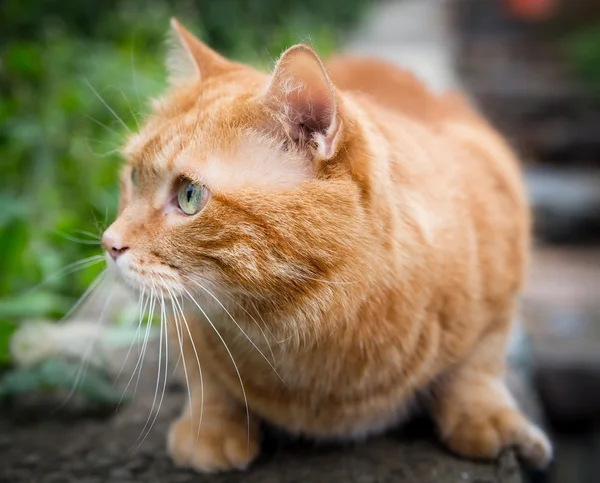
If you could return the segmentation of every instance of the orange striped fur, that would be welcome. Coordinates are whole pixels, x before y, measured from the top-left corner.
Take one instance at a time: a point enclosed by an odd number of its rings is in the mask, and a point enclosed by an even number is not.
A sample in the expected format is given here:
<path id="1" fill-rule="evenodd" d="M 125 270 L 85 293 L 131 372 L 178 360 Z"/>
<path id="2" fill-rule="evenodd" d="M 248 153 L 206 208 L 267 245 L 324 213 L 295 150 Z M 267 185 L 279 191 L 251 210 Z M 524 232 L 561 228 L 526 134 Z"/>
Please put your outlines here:
<path id="1" fill-rule="evenodd" d="M 406 417 L 413 402 L 426 405 L 438 426 L 441 438 L 458 454 L 478 458 L 495 458 L 505 447 L 515 447 L 526 463 L 543 467 L 552 455 L 546 436 L 521 414 L 503 381 L 506 342 L 527 259 L 530 220 L 517 160 L 502 139 L 459 95 L 435 96 L 410 75 L 380 61 L 350 57 L 333 59 L 325 68 L 312 48 L 299 44 L 283 54 L 271 76 L 221 58 L 174 21 L 179 48 L 171 58 L 173 88 L 156 105 L 154 114 L 124 149 L 129 162 L 124 170 L 120 214 L 105 236 L 129 248 L 116 262 L 120 275 L 133 286 L 184 299 L 185 318 L 172 316 L 170 337 L 177 351 L 180 337 L 192 399 L 169 432 L 168 449 L 176 464 L 205 472 L 245 467 L 259 454 L 259 420 L 265 420 L 288 431 L 320 439 L 352 439 L 383 431 Z M 173 208 L 174 191 L 182 177 L 206 186 L 211 198 L 197 215 L 187 216 Z M 133 166 L 138 170 L 137 187 L 129 180 Z"/>

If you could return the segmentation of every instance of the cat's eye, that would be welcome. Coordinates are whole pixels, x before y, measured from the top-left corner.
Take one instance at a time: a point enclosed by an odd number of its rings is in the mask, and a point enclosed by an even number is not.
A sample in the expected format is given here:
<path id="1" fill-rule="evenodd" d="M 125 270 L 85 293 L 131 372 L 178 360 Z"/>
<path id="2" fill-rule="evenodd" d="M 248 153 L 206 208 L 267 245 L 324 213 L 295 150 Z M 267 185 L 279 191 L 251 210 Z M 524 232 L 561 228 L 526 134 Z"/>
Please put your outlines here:
<path id="1" fill-rule="evenodd" d="M 195 215 L 202 209 L 207 199 L 207 192 L 203 186 L 188 181 L 184 181 L 181 185 L 178 192 L 178 200 L 179 208 L 187 215 Z"/>
<path id="2" fill-rule="evenodd" d="M 136 167 L 133 167 L 131 171 L 131 180 L 133 185 L 136 186 L 137 186 L 138 182 L 138 172 Z"/>

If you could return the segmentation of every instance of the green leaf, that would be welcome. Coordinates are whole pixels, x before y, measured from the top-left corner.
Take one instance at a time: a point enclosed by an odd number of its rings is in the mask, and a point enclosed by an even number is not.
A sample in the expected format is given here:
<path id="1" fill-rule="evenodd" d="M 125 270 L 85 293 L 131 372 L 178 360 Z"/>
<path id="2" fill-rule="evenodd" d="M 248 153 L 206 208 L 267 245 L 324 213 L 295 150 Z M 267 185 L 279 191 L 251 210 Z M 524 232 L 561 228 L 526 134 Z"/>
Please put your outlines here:
<path id="1" fill-rule="evenodd" d="M 18 319 L 49 316 L 53 314 L 60 314 L 66 312 L 72 304 L 72 300 L 53 293 L 45 292 L 31 292 L 19 296 L 0 299 L 0 318 L 5 319 Z"/>
<path id="2" fill-rule="evenodd" d="M 99 405 L 112 408 L 123 402 L 129 401 L 129 397 L 119 389 L 113 386 L 112 380 L 108 374 L 98 369 L 88 368 L 85 372 L 81 372 L 79 364 L 71 363 L 54 358 L 32 367 L 16 369 L 6 372 L 0 380 L 0 402 L 7 399 L 42 390 L 51 392 L 61 389 L 69 392 L 74 389 L 76 393 L 80 394 L 92 402 Z"/>
<path id="3" fill-rule="evenodd" d="M 14 369 L 4 373 L 0 379 L 0 402 L 27 393 L 33 392 L 41 387 L 41 379 L 38 367 L 34 368 Z"/>
<path id="4" fill-rule="evenodd" d="M 600 92 L 600 25 L 595 25 L 578 30 L 567 38 L 566 45 L 567 57 L 581 78 L 591 86 L 596 92 Z"/>
<path id="5" fill-rule="evenodd" d="M 111 379 L 101 372 L 96 370 L 89 370 L 81 379 L 79 384 L 78 391 L 90 400 L 107 407 L 112 407 L 117 406 L 122 402 L 128 402 L 131 398 L 121 390 L 115 387 Z"/>
<path id="6" fill-rule="evenodd" d="M 17 327 L 16 324 L 10 322 L 5 320 L 0 320 L 0 366 L 8 364 L 10 361 L 9 345 L 10 339 L 12 335 L 15 331 Z"/>

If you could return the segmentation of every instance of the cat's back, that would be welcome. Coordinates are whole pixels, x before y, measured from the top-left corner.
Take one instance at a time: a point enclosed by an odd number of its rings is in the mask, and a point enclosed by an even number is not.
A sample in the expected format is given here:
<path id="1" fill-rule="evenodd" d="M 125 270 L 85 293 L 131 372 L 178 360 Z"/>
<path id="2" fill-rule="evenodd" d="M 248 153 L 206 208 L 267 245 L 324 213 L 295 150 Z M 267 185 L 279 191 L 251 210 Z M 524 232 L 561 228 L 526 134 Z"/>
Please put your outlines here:
<path id="1" fill-rule="evenodd" d="M 458 93 L 437 94 L 432 92 L 414 75 L 381 60 L 355 57 L 339 57 L 331 60 L 326 67 L 334 85 L 355 105 L 369 127 L 367 131 L 371 149 L 376 151 L 372 158 L 385 167 L 376 174 L 378 186 L 386 186 L 386 204 L 396 207 L 395 216 L 399 228 L 393 237 L 403 241 L 412 227 L 417 227 L 415 240 L 429 240 L 444 259 L 435 262 L 449 273 L 469 265 L 486 270 L 485 275 L 474 268 L 471 277 L 495 281 L 492 292 L 485 294 L 490 299 L 503 299 L 520 285 L 528 246 L 529 215 L 519 162 L 512 150 L 499 133 Z M 425 256 L 431 253 L 417 248 L 411 251 Z M 455 279 L 448 277 L 448 287 L 452 287 Z"/>
<path id="2" fill-rule="evenodd" d="M 487 179 L 492 183 L 506 185 L 511 197 L 524 209 L 524 196 L 519 163 L 511 148 L 504 139 L 471 104 L 461 93 L 453 92 L 438 94 L 433 92 L 419 79 L 411 73 L 379 59 L 350 56 L 338 56 L 329 61 L 326 68 L 334 85 L 360 105 L 360 110 L 370 125 L 375 126 L 388 145 L 388 156 L 395 167 L 410 173 L 416 179 L 423 175 L 428 176 L 427 170 L 422 169 L 427 163 L 441 183 L 453 182 L 457 174 L 468 185 L 482 185 L 482 180 Z M 412 153 L 419 162 L 408 162 Z"/>
<path id="3" fill-rule="evenodd" d="M 439 96 L 431 92 L 420 79 L 411 73 L 379 59 L 350 56 L 338 56 L 330 60 L 327 64 L 327 70 L 334 84 L 343 91 L 359 92 L 367 95 L 373 102 L 386 109 L 392 110 L 426 124 L 435 124 L 441 121 L 446 121 L 452 118 L 474 122 L 484 123 L 483 119 L 470 107 L 468 102 L 458 93 L 451 93 Z"/>

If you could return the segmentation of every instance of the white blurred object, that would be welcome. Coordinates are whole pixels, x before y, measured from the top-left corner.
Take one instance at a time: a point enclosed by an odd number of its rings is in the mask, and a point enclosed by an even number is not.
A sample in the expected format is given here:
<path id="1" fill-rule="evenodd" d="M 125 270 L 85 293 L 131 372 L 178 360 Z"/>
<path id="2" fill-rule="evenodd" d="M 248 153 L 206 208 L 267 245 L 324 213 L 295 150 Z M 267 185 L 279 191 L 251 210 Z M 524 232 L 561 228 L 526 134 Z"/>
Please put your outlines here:
<path id="1" fill-rule="evenodd" d="M 138 330 L 133 326 L 117 326 L 96 321 L 77 320 L 64 324 L 40 321 L 36 322 L 23 323 L 10 339 L 10 351 L 12 360 L 17 367 L 30 367 L 43 362 L 51 358 L 57 358 L 71 362 L 82 363 L 111 372 L 120 369 L 113 362 L 113 350 L 122 348 L 143 340 L 146 330 L 145 325 Z M 152 330 L 149 334 L 154 335 Z"/>
<path id="2" fill-rule="evenodd" d="M 435 91 L 442 92 L 449 90 L 460 89 L 460 83 L 454 67 L 455 50 L 455 40 L 450 29 L 446 12 L 446 0 L 404 0 L 376 3 L 363 24 L 348 41 L 346 50 L 353 53 L 381 58 L 413 72 Z"/>
<path id="3" fill-rule="evenodd" d="M 92 340 L 96 340 L 94 350 L 90 350 L 88 355 L 89 363 L 93 366 L 104 366 L 105 354 L 102 341 L 104 328 L 95 326 L 92 322 L 82 322 L 78 321 L 65 324 L 60 324 L 49 322 L 33 322 L 23 323 L 13 335 L 10 342 L 10 350 L 13 362 L 20 367 L 29 367 L 40 363 L 47 359 L 54 357 L 72 360 L 83 360 L 86 354 L 86 350 L 90 345 Z"/>
<path id="4" fill-rule="evenodd" d="M 140 307 L 130 291 L 120 285 L 110 269 L 99 284 L 92 285 L 93 289 L 74 309 L 65 321 L 32 321 L 22 323 L 10 339 L 9 349 L 13 363 L 18 367 L 30 367 L 41 363 L 54 357 L 69 362 L 81 363 L 111 372 L 120 368 L 114 356 L 116 350 L 127 347 L 142 340 L 146 334 L 146 319 L 140 324 Z M 149 330 L 148 335 L 153 336 L 155 331 Z"/>

